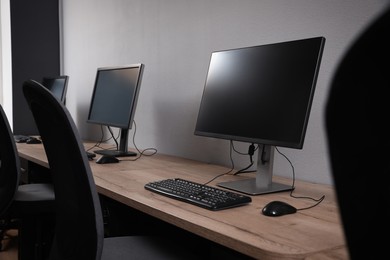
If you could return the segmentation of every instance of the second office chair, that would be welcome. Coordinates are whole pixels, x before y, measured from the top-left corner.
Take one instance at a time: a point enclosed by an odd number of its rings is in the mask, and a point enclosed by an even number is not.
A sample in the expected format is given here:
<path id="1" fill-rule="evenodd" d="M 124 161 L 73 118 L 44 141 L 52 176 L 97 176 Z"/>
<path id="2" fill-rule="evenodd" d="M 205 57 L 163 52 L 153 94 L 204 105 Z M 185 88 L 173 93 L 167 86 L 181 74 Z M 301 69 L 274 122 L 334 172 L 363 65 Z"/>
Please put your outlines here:
<path id="1" fill-rule="evenodd" d="M 39 184 L 27 184 L 19 185 L 21 168 L 18 153 L 12 132 L 6 114 L 0 104 L 0 252 L 1 250 L 1 242 L 6 231 L 10 229 L 18 229 L 19 244 L 18 259 L 41 259 L 45 256 L 47 251 L 45 247 L 49 247 L 51 239 L 50 235 L 51 231 L 48 223 L 53 223 L 54 204 L 55 198 L 53 187 L 51 184 L 37 183 Z M 48 234 L 47 239 L 42 235 Z"/>

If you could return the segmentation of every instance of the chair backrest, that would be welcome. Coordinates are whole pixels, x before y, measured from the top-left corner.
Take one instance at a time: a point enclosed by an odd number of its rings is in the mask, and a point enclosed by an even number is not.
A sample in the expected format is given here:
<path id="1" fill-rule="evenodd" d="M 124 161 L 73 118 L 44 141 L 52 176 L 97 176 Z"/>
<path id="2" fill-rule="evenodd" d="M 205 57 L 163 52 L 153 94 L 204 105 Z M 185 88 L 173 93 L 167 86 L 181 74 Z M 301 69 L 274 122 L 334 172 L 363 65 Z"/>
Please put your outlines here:
<path id="1" fill-rule="evenodd" d="M 14 139 L 13 134 L 10 127 L 9 122 L 5 113 L 2 106 L 0 104 L 0 217 L 4 214 L 12 202 L 19 185 L 20 169 L 20 162 L 16 146 Z"/>
<path id="2" fill-rule="evenodd" d="M 98 195 L 87 156 L 76 126 L 70 114 L 64 105 L 48 90 L 35 80 L 30 80 L 23 83 L 23 92 L 34 118 L 44 146 L 52 174 L 56 200 L 56 226 L 50 259 L 100 259 L 102 250 L 104 235 L 103 219 Z"/>
<path id="3" fill-rule="evenodd" d="M 388 182 L 390 174 L 390 127 L 388 122 L 390 117 L 390 68 L 388 64 L 390 59 L 390 40 L 388 36 L 390 28 L 390 8 L 369 25 L 355 41 L 345 55 L 335 73 L 328 98 L 326 110 L 326 126 L 331 167 L 345 235 L 351 259 L 382 259 L 381 255 L 388 254 L 386 237 L 390 228 L 390 183 Z"/>
<path id="4" fill-rule="evenodd" d="M 67 88 L 69 76 L 65 75 L 61 75 L 63 76 L 53 77 L 44 77 L 42 81 L 42 85 L 51 91 L 54 95 L 56 97 L 64 104 L 66 104 L 66 100 Z"/>

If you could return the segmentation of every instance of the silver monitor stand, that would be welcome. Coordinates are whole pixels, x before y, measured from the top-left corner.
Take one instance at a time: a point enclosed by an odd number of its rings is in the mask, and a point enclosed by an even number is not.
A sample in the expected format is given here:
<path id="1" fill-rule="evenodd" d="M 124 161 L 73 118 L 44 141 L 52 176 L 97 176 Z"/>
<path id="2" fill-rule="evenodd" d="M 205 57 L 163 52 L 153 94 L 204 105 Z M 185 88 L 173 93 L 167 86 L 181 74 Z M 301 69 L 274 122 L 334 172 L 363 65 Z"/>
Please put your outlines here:
<path id="1" fill-rule="evenodd" d="M 251 195 L 256 195 L 272 193 L 292 190 L 294 188 L 292 186 L 274 182 L 272 181 L 274 154 L 275 147 L 273 146 L 265 145 L 264 150 L 267 156 L 267 159 L 264 163 L 264 158 L 262 158 L 262 152 L 259 151 L 258 155 L 257 168 L 256 179 L 247 179 L 235 181 L 226 182 L 218 183 L 218 186 Z"/>

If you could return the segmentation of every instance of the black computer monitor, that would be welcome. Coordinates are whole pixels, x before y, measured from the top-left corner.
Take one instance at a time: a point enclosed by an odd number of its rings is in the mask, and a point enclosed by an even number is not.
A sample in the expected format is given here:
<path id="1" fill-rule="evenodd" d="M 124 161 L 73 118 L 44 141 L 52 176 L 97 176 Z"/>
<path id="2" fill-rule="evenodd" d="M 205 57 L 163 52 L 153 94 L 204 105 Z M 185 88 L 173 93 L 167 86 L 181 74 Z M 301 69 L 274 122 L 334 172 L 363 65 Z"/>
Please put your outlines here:
<path id="1" fill-rule="evenodd" d="M 120 128 L 120 142 L 117 150 L 99 150 L 94 152 L 99 154 L 119 157 L 124 156 L 133 156 L 138 154 L 134 152 L 128 151 L 128 131 L 131 129 L 136 108 L 137 102 L 144 66 L 143 64 L 131 64 L 133 65 L 98 68 L 95 81 L 89 112 L 87 122 L 97 124 Z"/>
<path id="2" fill-rule="evenodd" d="M 68 81 L 69 77 L 66 75 L 62 75 L 64 76 L 52 77 L 44 77 L 41 84 L 51 91 L 54 95 L 56 97 L 64 104 L 66 103 L 66 97 Z"/>
<path id="3" fill-rule="evenodd" d="M 280 191 L 291 190 L 291 186 L 272 182 L 273 153 L 275 146 L 302 149 L 303 145 L 318 73 L 325 41 L 324 37 L 310 38 L 264 45 L 219 51 L 212 53 L 195 129 L 195 135 L 260 144 L 257 166 L 258 164 L 256 179 L 217 184 L 223 187 L 253 195 Z"/>

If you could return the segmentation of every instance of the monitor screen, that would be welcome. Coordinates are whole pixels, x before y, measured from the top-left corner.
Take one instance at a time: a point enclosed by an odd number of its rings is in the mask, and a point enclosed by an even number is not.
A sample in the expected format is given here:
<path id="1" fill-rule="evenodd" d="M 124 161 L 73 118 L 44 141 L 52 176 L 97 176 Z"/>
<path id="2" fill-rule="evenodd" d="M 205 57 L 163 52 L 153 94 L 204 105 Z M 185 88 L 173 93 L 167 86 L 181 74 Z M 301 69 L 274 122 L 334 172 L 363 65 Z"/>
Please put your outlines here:
<path id="1" fill-rule="evenodd" d="M 324 45 L 325 37 L 310 38 L 264 45 L 218 51 L 212 53 L 195 129 L 195 135 L 239 141 L 270 146 L 279 146 L 302 149 L 308 122 Z"/>
<path id="2" fill-rule="evenodd" d="M 66 102 L 66 98 L 68 79 L 69 77 L 65 75 L 66 76 L 50 77 L 44 77 L 42 81 L 42 85 L 44 86 L 52 92 L 54 96 L 58 98 L 61 102 L 65 104 Z"/>
<path id="3" fill-rule="evenodd" d="M 302 148 L 311 107 L 322 50 L 323 37 L 306 39 L 244 48 L 212 52 L 211 58 L 194 134 L 218 138 L 294 148 Z"/>
<path id="4" fill-rule="evenodd" d="M 120 128 L 121 132 L 121 143 L 118 151 L 103 150 L 95 152 L 117 156 L 128 156 L 134 154 L 127 151 L 127 139 L 128 129 L 131 129 L 133 120 L 135 113 L 140 85 L 144 66 L 143 64 L 132 64 L 134 65 L 111 67 L 97 68 L 96 76 L 88 117 L 87 122 L 91 123 Z"/>

